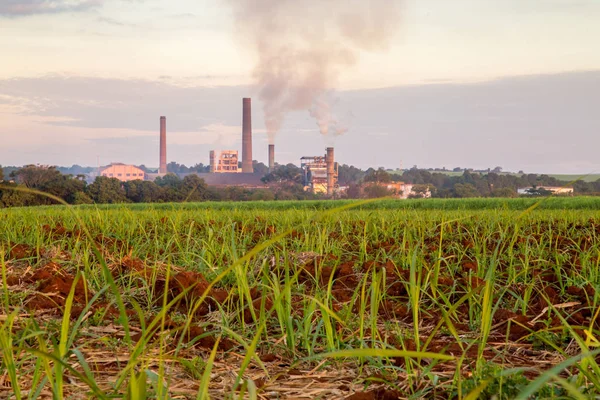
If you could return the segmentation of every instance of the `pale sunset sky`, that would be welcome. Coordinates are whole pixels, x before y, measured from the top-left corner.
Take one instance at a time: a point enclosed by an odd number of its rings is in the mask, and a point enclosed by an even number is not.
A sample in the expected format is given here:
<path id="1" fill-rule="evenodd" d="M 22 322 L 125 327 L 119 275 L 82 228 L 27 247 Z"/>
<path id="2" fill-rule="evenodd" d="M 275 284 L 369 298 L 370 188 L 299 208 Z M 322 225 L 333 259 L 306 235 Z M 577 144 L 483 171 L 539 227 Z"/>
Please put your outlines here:
<path id="1" fill-rule="evenodd" d="M 335 120 L 344 126 L 344 134 L 323 136 L 305 103 L 286 104 L 275 140 L 278 163 L 298 163 L 301 156 L 322 154 L 327 145 L 335 145 L 337 162 L 363 167 L 465 167 L 484 168 L 501 166 L 506 170 L 545 173 L 588 173 L 599 171 L 600 123 L 600 0 L 345 0 L 293 0 L 222 0 L 0 0 L 0 165 L 49 164 L 65 166 L 120 162 L 157 167 L 159 116 L 167 116 L 168 160 L 185 164 L 208 163 L 209 149 L 241 149 L 241 97 L 253 97 L 254 158 L 266 163 L 267 137 L 261 88 L 265 83 L 257 68 L 286 82 L 303 82 L 306 67 L 317 74 L 312 93 L 324 94 Z M 296 67 L 283 49 L 308 49 L 318 56 L 305 67 Z M 356 5 L 370 12 L 364 20 L 351 12 Z M 331 52 L 323 62 L 323 52 L 331 43 Z"/>

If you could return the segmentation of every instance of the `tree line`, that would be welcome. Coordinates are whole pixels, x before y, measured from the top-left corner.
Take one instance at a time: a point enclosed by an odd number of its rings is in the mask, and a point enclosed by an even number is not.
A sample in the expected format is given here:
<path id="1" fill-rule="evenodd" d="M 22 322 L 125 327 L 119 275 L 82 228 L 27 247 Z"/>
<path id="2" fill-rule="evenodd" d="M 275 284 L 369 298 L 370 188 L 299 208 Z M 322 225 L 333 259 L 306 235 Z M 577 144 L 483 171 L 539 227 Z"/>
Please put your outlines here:
<path id="1" fill-rule="evenodd" d="M 519 197 L 518 188 L 532 188 L 530 195 L 543 195 L 547 192 L 535 189 L 547 186 L 560 187 L 569 186 L 569 182 L 559 180 L 548 175 L 528 174 L 500 174 L 501 168 L 497 167 L 489 172 L 473 172 L 466 168 L 461 175 L 452 175 L 445 173 L 413 168 L 405 171 L 401 174 L 387 171 L 382 168 L 362 171 L 352 166 L 343 165 L 339 167 L 339 179 L 340 185 L 345 184 L 351 189 L 358 185 L 362 190 L 362 197 L 381 197 L 385 194 L 383 189 L 373 190 L 373 186 L 379 186 L 383 183 L 392 182 L 403 182 L 415 185 L 420 189 L 427 187 L 431 193 L 431 197 L 442 198 L 500 197 Z M 588 182 L 578 181 L 571 185 L 574 189 L 574 194 L 584 195 L 593 195 L 600 194 L 600 179 L 595 182 Z M 371 188 L 371 192 L 363 193 L 365 189 Z"/>
<path id="2" fill-rule="evenodd" d="M 142 203 L 175 202 L 276 200 L 292 200 L 315 199 L 320 197 L 304 191 L 302 185 L 287 181 L 274 182 L 267 188 L 252 189 L 240 187 L 212 187 L 207 185 L 204 180 L 195 175 L 187 175 L 181 180 L 177 175 L 170 173 L 153 181 L 136 180 L 122 182 L 115 178 L 99 176 L 90 184 L 86 183 L 84 175 L 63 174 L 58 167 L 43 167 L 31 165 L 18 169 L 12 169 L 6 180 L 0 165 L 0 207 L 12 207 L 49 205 L 61 203 L 58 199 L 72 205 L 83 204 Z M 44 196 L 35 192 L 42 192 L 51 196 Z"/>
<path id="3" fill-rule="evenodd" d="M 210 187 L 197 175 L 188 175 L 181 180 L 176 174 L 170 173 L 153 181 L 138 180 L 122 182 L 115 178 L 97 177 L 93 183 L 86 183 L 84 174 L 64 174 L 65 168 L 28 165 L 21 168 L 0 168 L 0 207 L 11 207 L 58 204 L 57 198 L 69 204 L 152 203 L 160 202 L 282 200 L 300 200 L 325 198 L 324 194 L 313 194 L 304 190 L 302 170 L 294 164 L 278 165 L 271 173 L 264 164 L 255 162 L 255 169 L 265 176 L 261 179 L 267 187 L 251 189 L 242 187 Z M 517 188 L 533 187 L 531 194 L 545 195 L 543 191 L 534 189 L 545 186 L 564 186 L 568 183 L 547 175 L 527 174 L 515 175 L 493 172 L 479 173 L 466 170 L 460 175 L 449 175 L 444 173 L 413 168 L 400 174 L 387 171 L 382 168 L 362 170 L 353 166 L 339 165 L 339 185 L 345 189 L 338 194 L 338 198 L 368 198 L 383 197 L 390 194 L 384 184 L 390 182 L 402 182 L 415 184 L 416 196 L 429 190 L 432 197 L 445 198 L 489 197 L 518 197 Z M 600 195 L 600 180 L 593 182 L 576 181 L 573 185 L 576 195 Z M 190 168 L 171 162 L 171 170 L 189 172 L 193 170 L 205 172 L 207 167 L 200 164 Z M 38 195 L 32 191 L 45 192 L 53 197 Z M 75 166 L 70 169 L 81 173 L 83 167 Z"/>

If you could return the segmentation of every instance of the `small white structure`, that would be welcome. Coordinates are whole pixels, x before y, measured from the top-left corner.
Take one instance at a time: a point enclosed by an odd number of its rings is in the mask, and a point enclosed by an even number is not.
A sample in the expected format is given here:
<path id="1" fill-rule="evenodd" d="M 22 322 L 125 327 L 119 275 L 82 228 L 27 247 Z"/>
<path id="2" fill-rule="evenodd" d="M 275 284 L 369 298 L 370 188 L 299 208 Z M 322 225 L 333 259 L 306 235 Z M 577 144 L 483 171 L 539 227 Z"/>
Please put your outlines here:
<path id="1" fill-rule="evenodd" d="M 530 190 L 534 190 L 535 189 L 548 191 L 558 195 L 573 195 L 574 191 L 573 187 L 565 187 L 545 186 L 536 186 L 538 187 L 522 188 L 517 189 L 517 193 L 520 195 L 528 195 Z"/>
<path id="2" fill-rule="evenodd" d="M 402 183 L 402 191 L 400 197 L 402 199 L 408 199 L 410 195 L 411 196 L 419 196 L 423 198 L 431 198 L 431 191 L 429 187 L 428 186 L 426 192 L 417 193 L 414 189 L 415 186 L 425 186 L 423 185 L 419 185 L 406 183 Z"/>
<path id="3" fill-rule="evenodd" d="M 429 185 L 425 185 L 413 184 L 401 182 L 392 182 L 388 183 L 380 183 L 379 185 L 386 187 L 388 190 L 393 192 L 396 198 L 401 199 L 407 199 L 411 197 L 431 198 L 431 191 Z M 426 191 L 416 191 L 414 187 L 426 187 Z"/>

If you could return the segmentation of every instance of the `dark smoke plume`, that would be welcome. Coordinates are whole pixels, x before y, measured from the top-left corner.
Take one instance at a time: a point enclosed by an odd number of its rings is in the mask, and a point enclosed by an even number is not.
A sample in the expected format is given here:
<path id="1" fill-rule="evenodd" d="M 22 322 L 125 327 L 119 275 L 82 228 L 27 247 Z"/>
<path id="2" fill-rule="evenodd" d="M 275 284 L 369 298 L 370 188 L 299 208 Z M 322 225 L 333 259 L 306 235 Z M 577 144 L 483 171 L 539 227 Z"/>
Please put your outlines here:
<path id="1" fill-rule="evenodd" d="M 254 76 L 264 108 L 265 121 L 270 143 L 274 143 L 274 137 L 281 127 L 285 116 L 289 111 L 308 110 L 316 120 L 322 134 L 342 134 L 349 128 L 339 121 L 332 109 L 331 90 L 337 86 L 340 72 L 356 64 L 361 51 L 378 51 L 386 48 L 399 23 L 400 0 L 228 0 L 233 9 L 240 39 L 256 52 L 257 60 Z"/>

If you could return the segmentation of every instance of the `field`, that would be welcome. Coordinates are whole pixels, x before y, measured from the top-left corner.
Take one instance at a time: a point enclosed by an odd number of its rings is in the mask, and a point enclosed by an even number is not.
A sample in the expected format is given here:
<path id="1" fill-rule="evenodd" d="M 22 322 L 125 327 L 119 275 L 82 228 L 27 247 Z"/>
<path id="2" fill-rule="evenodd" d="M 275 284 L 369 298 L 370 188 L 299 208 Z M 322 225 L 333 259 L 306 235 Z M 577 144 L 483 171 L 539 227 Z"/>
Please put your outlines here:
<path id="1" fill-rule="evenodd" d="M 600 394 L 599 333 L 600 202 L 592 198 L 555 198 L 536 203 L 532 199 L 450 201 L 222 203 L 81 207 L 49 207 L 0 210 L 0 257 L 2 280 L 0 327 L 0 397 L 20 399 L 141 398 L 179 399 L 228 398 L 470 399 L 483 398 L 594 398 Z"/>

